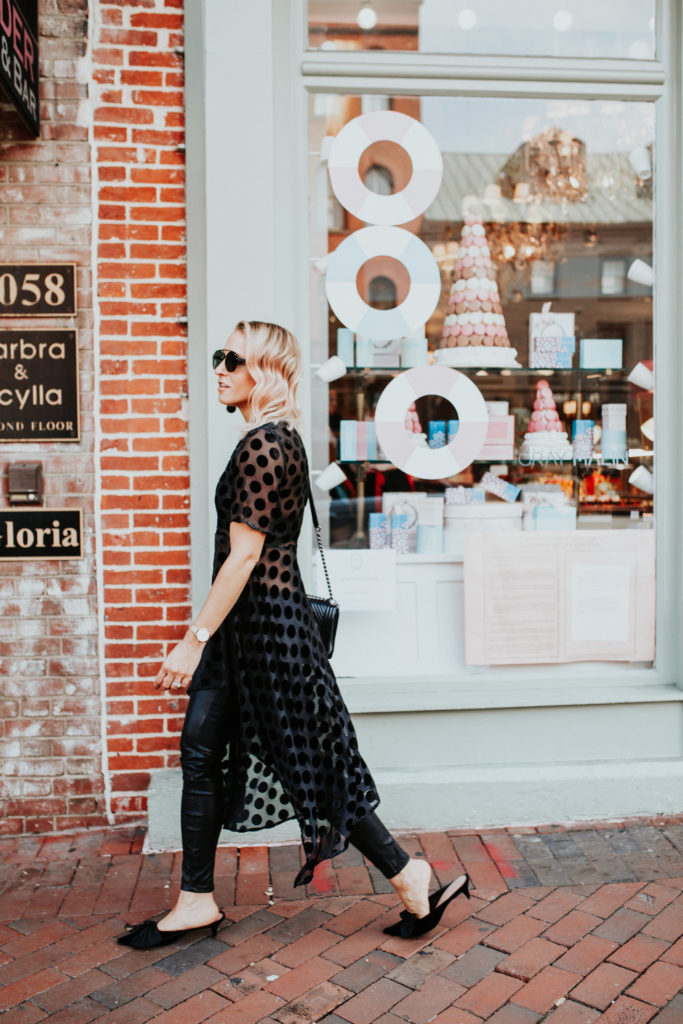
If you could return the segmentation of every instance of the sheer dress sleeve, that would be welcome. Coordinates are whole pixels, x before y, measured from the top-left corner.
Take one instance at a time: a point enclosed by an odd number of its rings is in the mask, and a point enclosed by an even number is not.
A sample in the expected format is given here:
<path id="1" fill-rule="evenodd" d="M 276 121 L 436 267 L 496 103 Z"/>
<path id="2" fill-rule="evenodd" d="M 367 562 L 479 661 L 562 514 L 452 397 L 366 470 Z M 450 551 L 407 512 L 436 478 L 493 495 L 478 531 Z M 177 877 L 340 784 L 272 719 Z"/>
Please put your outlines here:
<path id="1" fill-rule="evenodd" d="M 231 521 L 244 523 L 270 538 L 276 532 L 282 518 L 281 498 L 280 492 L 285 470 L 283 454 L 274 431 L 257 427 L 244 437 L 234 467 L 232 508 L 230 517 Z"/>

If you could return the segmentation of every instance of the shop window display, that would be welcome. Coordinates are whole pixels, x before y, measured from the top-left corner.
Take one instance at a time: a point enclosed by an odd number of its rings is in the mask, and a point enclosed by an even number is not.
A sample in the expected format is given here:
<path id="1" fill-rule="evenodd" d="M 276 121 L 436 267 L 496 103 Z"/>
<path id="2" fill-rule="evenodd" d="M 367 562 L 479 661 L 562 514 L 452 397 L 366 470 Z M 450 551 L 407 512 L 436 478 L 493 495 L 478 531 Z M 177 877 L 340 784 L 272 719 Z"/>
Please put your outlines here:
<path id="1" fill-rule="evenodd" d="M 313 357 L 319 369 L 314 388 L 314 473 L 334 486 L 319 489 L 327 520 L 327 544 L 333 551 L 394 550 L 397 566 L 451 565 L 458 585 L 470 531 L 632 531 L 634 550 L 653 523 L 652 216 L 653 109 L 644 103 L 439 97 L 390 97 L 368 115 L 359 96 L 328 96 L 311 101 L 311 273 Z M 463 642 L 450 660 L 466 665 Z M 447 651 L 434 671 L 449 668 Z"/>

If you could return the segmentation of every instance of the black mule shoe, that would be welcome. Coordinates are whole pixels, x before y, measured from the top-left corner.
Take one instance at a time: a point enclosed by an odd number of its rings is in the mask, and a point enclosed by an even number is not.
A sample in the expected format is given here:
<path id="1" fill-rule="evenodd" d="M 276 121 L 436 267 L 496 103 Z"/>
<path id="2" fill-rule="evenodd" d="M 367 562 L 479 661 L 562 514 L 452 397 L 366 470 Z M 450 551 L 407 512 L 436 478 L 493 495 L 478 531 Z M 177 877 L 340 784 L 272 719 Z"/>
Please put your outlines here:
<path id="1" fill-rule="evenodd" d="M 470 877 L 465 874 L 433 893 L 429 898 L 430 911 L 425 917 L 420 918 L 405 909 L 401 914 L 401 920 L 384 929 L 384 933 L 394 936 L 399 936 L 406 939 L 421 936 L 436 927 L 450 902 L 462 892 L 470 899 Z"/>
<path id="2" fill-rule="evenodd" d="M 219 926 L 225 919 L 225 915 L 222 911 L 220 917 L 215 921 L 207 925 L 184 929 L 169 931 L 160 931 L 155 921 L 149 919 L 130 927 L 125 934 L 117 937 L 117 942 L 122 945 L 126 945 L 136 949 L 148 949 L 168 945 L 189 934 L 200 931 L 205 928 L 209 928 L 212 936 L 215 937 Z"/>

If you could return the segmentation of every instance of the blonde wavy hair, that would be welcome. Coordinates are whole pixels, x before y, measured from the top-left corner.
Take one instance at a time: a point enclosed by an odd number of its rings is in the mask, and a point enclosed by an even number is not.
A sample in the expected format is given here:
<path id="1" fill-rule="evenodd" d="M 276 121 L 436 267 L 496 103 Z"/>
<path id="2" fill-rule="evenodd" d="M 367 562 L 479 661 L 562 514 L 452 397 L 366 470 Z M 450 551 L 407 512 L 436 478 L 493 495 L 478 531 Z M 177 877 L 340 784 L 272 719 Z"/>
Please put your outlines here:
<path id="1" fill-rule="evenodd" d="M 256 383 L 250 397 L 250 412 L 247 429 L 270 422 L 284 421 L 292 427 L 299 427 L 301 420 L 301 410 L 296 399 L 296 393 L 302 377 L 301 354 L 298 342 L 292 333 L 283 327 L 275 324 L 256 321 L 241 321 L 234 327 L 245 337 L 245 355 L 247 368 Z"/>

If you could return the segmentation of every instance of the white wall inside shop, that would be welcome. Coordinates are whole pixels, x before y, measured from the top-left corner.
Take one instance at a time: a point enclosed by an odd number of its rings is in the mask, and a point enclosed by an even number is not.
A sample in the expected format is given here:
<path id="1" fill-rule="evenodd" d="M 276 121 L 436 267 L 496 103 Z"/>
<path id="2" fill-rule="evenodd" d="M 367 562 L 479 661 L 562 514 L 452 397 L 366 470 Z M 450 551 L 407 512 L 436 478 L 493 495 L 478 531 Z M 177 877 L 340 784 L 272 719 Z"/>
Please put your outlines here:
<path id="1" fill-rule="evenodd" d="M 497 94 L 622 95 L 655 100 L 661 92 L 662 71 L 649 61 L 637 81 L 633 62 L 516 62 L 439 61 L 426 55 L 320 54 L 302 56 L 305 8 L 304 0 L 206 0 L 187 4 L 188 238 L 193 574 L 195 607 L 201 603 L 208 587 L 213 519 L 212 492 L 238 431 L 215 401 L 208 358 L 238 318 L 273 319 L 290 325 L 301 340 L 310 373 L 307 114 L 310 91 L 383 94 L 464 91 Z M 671 490 L 658 498 L 658 532 L 669 538 L 666 558 L 659 547 L 660 656 L 655 670 L 631 669 L 625 666 L 563 666 L 510 671 L 466 670 L 456 663 L 447 671 L 416 659 L 409 672 L 363 673 L 360 651 L 355 676 L 339 683 L 358 729 L 362 751 L 378 781 L 386 823 L 394 827 L 434 828 L 577 820 L 680 811 L 683 806 L 683 694 L 674 656 L 683 594 L 678 519 L 683 486 L 680 476 L 680 431 L 670 427 L 659 463 L 670 474 Z M 673 283 L 681 264 L 680 239 L 660 219 L 655 260 L 663 276 L 655 315 L 658 360 L 666 360 L 672 374 L 661 374 L 657 416 L 668 407 L 679 418 L 680 356 L 672 343 L 680 317 L 680 295 Z M 672 144 L 681 77 L 676 0 L 659 5 L 670 44 L 668 93 L 659 101 L 659 194 L 679 216 L 681 151 Z M 155 773 L 149 795 L 150 845 L 156 849 L 178 847 L 179 771 Z M 340 638 L 340 675 L 351 671 L 354 639 Z M 308 373 L 303 398 L 306 415 L 322 413 L 313 407 Z M 239 836 L 239 842 L 277 839 L 275 831 Z M 310 564 L 310 534 L 303 531 L 301 565 Z M 289 824 L 280 835 L 294 837 L 298 831 Z"/>

